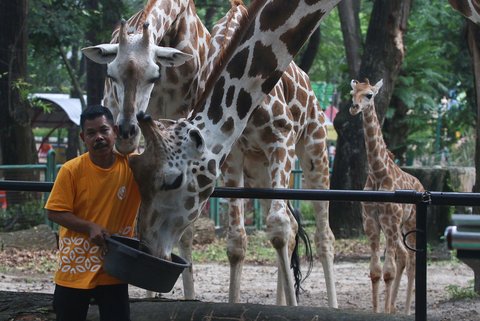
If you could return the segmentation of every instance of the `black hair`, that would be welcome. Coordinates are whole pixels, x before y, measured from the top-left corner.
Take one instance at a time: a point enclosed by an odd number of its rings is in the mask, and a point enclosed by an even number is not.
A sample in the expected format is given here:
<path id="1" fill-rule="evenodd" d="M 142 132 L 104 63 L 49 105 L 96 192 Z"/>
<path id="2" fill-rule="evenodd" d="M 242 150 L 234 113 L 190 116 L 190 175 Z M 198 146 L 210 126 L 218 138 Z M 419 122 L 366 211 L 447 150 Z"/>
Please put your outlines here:
<path id="1" fill-rule="evenodd" d="M 110 124 L 113 126 L 114 124 L 113 116 L 110 110 L 107 108 L 101 105 L 91 105 L 86 108 L 82 113 L 80 119 L 80 125 L 82 130 L 84 129 L 84 125 L 86 120 L 92 120 L 98 117 L 105 116 Z"/>

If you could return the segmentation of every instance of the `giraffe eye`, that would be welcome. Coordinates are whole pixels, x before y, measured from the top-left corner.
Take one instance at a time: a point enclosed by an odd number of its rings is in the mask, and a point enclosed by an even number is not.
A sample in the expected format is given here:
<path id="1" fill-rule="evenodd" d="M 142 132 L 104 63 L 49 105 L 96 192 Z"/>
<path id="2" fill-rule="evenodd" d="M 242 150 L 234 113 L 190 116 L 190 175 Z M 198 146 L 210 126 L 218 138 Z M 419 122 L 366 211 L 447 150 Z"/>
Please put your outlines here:
<path id="1" fill-rule="evenodd" d="M 370 94 L 366 94 L 365 97 L 370 100 L 373 96 L 373 94 L 369 93 Z"/>

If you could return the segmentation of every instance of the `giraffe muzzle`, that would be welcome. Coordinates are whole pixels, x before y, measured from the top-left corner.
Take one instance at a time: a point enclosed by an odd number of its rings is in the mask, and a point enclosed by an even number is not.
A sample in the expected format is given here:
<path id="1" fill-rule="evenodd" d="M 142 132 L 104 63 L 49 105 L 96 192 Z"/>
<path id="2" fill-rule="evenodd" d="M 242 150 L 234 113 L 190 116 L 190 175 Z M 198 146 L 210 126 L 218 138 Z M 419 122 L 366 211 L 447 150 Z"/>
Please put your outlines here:
<path id="1" fill-rule="evenodd" d="M 350 115 L 351 114 L 352 115 L 356 115 L 359 111 L 359 105 L 357 104 L 353 105 L 349 108 Z"/>
<path id="2" fill-rule="evenodd" d="M 138 132 L 136 126 L 132 124 L 128 124 L 126 125 L 120 126 L 119 131 L 120 129 L 120 135 L 122 139 L 129 139 L 136 136 Z"/>

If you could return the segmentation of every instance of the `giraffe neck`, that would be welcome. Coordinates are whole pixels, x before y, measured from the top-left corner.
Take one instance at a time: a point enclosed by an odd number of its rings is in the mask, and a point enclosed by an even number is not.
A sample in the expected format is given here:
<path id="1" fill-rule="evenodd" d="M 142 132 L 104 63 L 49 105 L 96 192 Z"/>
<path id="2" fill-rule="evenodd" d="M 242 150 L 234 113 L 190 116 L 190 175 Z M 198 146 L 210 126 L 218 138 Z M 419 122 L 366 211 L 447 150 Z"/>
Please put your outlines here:
<path id="1" fill-rule="evenodd" d="M 179 26 L 186 23 L 190 23 L 190 17 L 191 10 L 189 10 L 190 0 L 174 0 L 170 1 L 158 0 L 150 0 L 141 13 L 140 19 L 143 19 L 150 24 L 153 30 L 152 37 L 155 43 L 159 44 L 162 42 L 168 42 L 173 40 L 175 38 L 169 33 L 179 34 L 180 38 L 184 37 L 180 34 Z M 142 23 L 136 23 L 138 29 L 141 27 Z"/>
<path id="2" fill-rule="evenodd" d="M 389 157 L 384 139 L 382 133 L 380 124 L 373 104 L 366 107 L 363 112 L 363 117 L 364 137 L 369 168 L 369 172 L 374 175 L 380 172 L 379 169 L 386 168 L 389 161 Z"/>
<path id="3" fill-rule="evenodd" d="M 255 2 L 249 12 L 250 20 L 237 32 L 225 55 L 226 66 L 217 65 L 207 83 L 205 93 L 189 117 L 191 124 L 202 132 L 203 137 L 207 137 L 206 144 L 220 162 L 226 157 L 234 143 L 244 130 L 251 114 L 255 108 L 273 88 L 295 55 L 318 25 L 324 16 L 328 14 L 339 1 L 335 0 L 328 0 L 313 2 L 304 0 L 290 3 L 278 2 L 269 2 L 265 0 Z M 261 14 L 255 15 L 259 9 Z"/>

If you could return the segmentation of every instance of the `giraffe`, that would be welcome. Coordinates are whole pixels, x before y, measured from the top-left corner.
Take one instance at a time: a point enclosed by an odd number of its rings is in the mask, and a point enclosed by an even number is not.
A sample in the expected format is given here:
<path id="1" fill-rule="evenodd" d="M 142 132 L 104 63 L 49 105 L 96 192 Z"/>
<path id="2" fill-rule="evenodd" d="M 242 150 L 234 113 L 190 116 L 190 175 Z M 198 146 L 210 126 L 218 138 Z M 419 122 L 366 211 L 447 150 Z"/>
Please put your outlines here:
<path id="1" fill-rule="evenodd" d="M 406 250 L 402 240 L 402 234 L 416 229 L 416 207 L 412 204 L 382 203 L 376 203 L 362 202 L 362 210 L 363 228 L 369 240 L 371 249 L 370 276 L 372 284 L 372 300 L 374 313 L 379 311 L 379 284 L 383 273 L 383 279 L 385 283 L 385 313 L 395 313 L 395 303 L 402 274 L 406 266 L 408 280 L 405 313 L 409 315 L 412 297 L 415 274 L 415 252 Z M 401 189 L 415 190 L 423 192 L 424 188 L 417 178 L 401 170 L 399 166 L 394 163 L 392 155 L 388 150 L 384 141 L 381 129 L 374 106 L 374 99 L 383 84 L 383 80 L 378 81 L 374 86 L 370 85 L 369 81 L 362 83 L 352 79 L 351 84 L 352 105 L 349 110 L 351 115 L 363 114 L 363 126 L 368 165 L 368 172 L 364 190 L 377 191 L 391 191 Z M 386 241 L 386 247 L 383 272 L 380 261 L 380 236 L 383 231 Z M 408 244 L 414 248 L 415 236 L 411 233 L 407 239 Z"/>
<path id="2" fill-rule="evenodd" d="M 214 189 L 216 180 L 221 172 L 220 167 L 232 149 L 233 145 L 243 132 L 252 113 L 279 80 L 297 52 L 323 18 L 335 7 L 339 0 L 258 0 L 251 5 L 239 28 L 234 34 L 230 44 L 225 50 L 206 82 L 205 91 L 187 117 L 173 121 L 155 121 L 143 112 L 136 115 L 146 143 L 144 153 L 131 157 L 130 164 L 140 189 L 142 201 L 138 216 L 138 234 L 142 248 L 156 256 L 170 260 L 172 248 L 184 231 L 197 217 Z M 271 211 L 266 219 L 267 231 L 271 242 L 276 250 L 280 274 L 285 278 L 282 282 L 286 295 L 286 304 L 297 305 L 293 287 L 293 278 L 289 272 L 288 247 L 290 236 L 291 220 L 286 211 Z"/>
<path id="3" fill-rule="evenodd" d="M 295 155 L 299 158 L 303 171 L 306 188 L 329 189 L 329 173 L 325 118 L 312 89 L 308 77 L 293 61 L 269 94 L 253 113 L 244 131 L 235 144 L 222 167 L 222 173 L 226 187 L 240 187 L 244 185 L 251 187 L 288 188 L 290 176 L 295 162 Z M 231 267 L 229 302 L 239 302 L 241 273 L 247 246 L 247 239 L 244 224 L 243 199 L 231 199 L 229 203 L 229 226 L 227 234 L 227 252 Z M 314 202 L 316 213 L 316 224 L 315 243 L 325 275 L 329 307 L 338 307 L 336 296 L 333 268 L 334 248 L 334 237 L 328 223 L 328 201 Z M 269 216 L 275 216 L 277 212 L 290 212 L 285 200 L 263 201 L 263 208 L 269 210 Z M 285 304 L 282 287 L 282 276 L 278 274 L 277 305 Z M 294 240 L 295 228 L 289 240 Z"/>
<path id="4" fill-rule="evenodd" d="M 257 167 L 269 166 L 270 173 L 266 170 L 255 175 L 246 172 L 247 185 L 252 186 L 264 186 L 264 182 L 269 182 L 271 187 L 287 187 L 296 150 L 304 169 L 306 185 L 312 188 L 329 188 L 329 179 L 326 140 L 325 119 L 313 92 L 307 75 L 292 62 L 287 69 L 281 80 L 254 113 L 250 122 L 242 137 L 242 142 L 232 149 L 232 154 L 225 163 L 224 177 L 227 186 L 241 186 L 243 181 L 243 164 L 257 162 Z M 229 221 L 227 253 L 231 264 L 231 274 L 229 290 L 229 302 L 239 302 L 241 272 L 245 255 L 247 239 L 243 222 L 243 200 L 229 200 Z M 198 79 L 199 93 L 204 89 L 205 81 L 221 51 L 229 43 L 232 34 L 238 27 L 238 20 L 247 13 L 242 1 L 232 1 L 232 9 L 214 27 L 210 37 L 207 28 L 198 33 L 206 36 L 207 42 L 211 43 L 207 57 L 199 60 L 208 61 L 198 69 L 203 73 Z M 333 272 L 333 248 L 334 238 L 328 224 L 328 202 L 323 201 L 314 203 L 318 214 L 317 220 L 316 245 L 325 272 L 328 300 L 330 307 L 338 307 Z M 291 215 L 285 201 L 276 200 L 268 207 L 273 211 L 286 211 Z M 182 242 L 181 253 L 191 260 L 191 232 L 189 232 L 190 240 Z M 166 111 L 164 106 L 149 103 L 148 110 L 154 118 L 158 118 L 159 109 Z M 155 95 L 162 92 L 156 88 L 165 84 L 156 82 L 151 95 L 151 101 L 160 101 Z M 133 78 L 124 78 L 123 89 L 132 86 Z M 107 107 L 112 109 L 109 98 L 115 95 L 106 90 Z M 193 282 L 193 276 L 184 277 L 184 287 Z M 278 274 L 278 293 L 282 293 L 281 276 Z M 147 74 L 146 69 L 150 66 L 146 65 L 135 74 Z M 284 297 L 278 294 L 277 304 L 284 304 Z M 292 241 L 297 231 L 297 226 L 292 226 Z M 174 110 L 178 105 L 174 102 L 166 107 Z M 134 53 L 137 58 L 146 53 L 143 51 Z M 171 118 L 178 118 L 178 113 L 170 113 Z M 204 25 L 197 21 L 195 25 L 199 29 Z M 256 181 L 247 177 L 265 178 Z M 132 19 L 133 21 L 142 22 L 141 18 Z M 94 50 L 95 54 L 102 54 L 102 51 Z M 137 86 L 137 95 L 141 90 Z M 262 157 L 251 157 L 255 154 Z M 149 96 L 147 92 L 141 96 Z M 108 69 L 114 69 L 110 64 Z M 292 225 L 295 221 L 292 216 Z M 121 69 L 122 65 L 115 67 Z M 193 289 L 193 285 L 187 286 Z M 105 45 L 93 47 L 98 48 Z"/>
<path id="5" fill-rule="evenodd" d="M 229 38 L 236 26 L 238 19 L 246 9 L 240 6 L 241 0 L 232 0 L 232 6 L 226 16 L 217 23 L 211 35 L 197 16 L 193 0 L 149 0 L 144 9 L 133 16 L 113 32 L 111 43 L 82 48 L 82 51 L 87 57 L 100 64 L 107 64 L 107 77 L 105 85 L 103 104 L 111 110 L 122 134 L 118 136 L 116 143 L 117 150 L 123 153 L 130 153 L 138 148 L 140 136 L 134 115 L 138 112 L 147 110 L 156 118 L 171 118 L 176 119 L 185 116 L 204 86 L 206 77 L 218 57 L 212 54 L 213 50 L 208 50 L 208 46 L 219 50 L 223 47 L 225 38 Z M 179 244 L 180 254 L 191 262 L 192 256 L 193 227 L 191 226 L 185 232 Z M 183 272 L 184 295 L 186 299 L 194 299 L 195 295 L 193 280 L 193 266 Z M 172 63 L 166 66 L 161 65 L 156 53 L 161 49 L 165 50 L 163 46 L 174 47 L 177 51 Z M 126 63 L 132 61 L 136 63 Z"/>
<path id="6" fill-rule="evenodd" d="M 449 0 L 449 2 L 454 9 L 458 11 L 467 18 L 473 22 L 478 25 L 480 25 L 480 1 L 478 0 Z"/>

